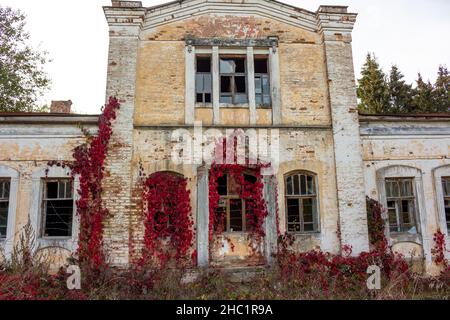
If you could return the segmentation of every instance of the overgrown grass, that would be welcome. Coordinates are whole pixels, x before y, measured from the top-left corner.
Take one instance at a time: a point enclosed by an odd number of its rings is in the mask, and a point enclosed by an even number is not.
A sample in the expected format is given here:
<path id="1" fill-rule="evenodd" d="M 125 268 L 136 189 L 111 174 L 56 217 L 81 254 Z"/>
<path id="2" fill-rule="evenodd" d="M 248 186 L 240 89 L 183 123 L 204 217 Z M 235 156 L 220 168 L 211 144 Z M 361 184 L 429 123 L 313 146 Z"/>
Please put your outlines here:
<path id="1" fill-rule="evenodd" d="M 343 299 L 450 299 L 450 274 L 448 270 L 438 277 L 426 277 L 412 272 L 411 268 L 405 267 L 404 261 L 388 256 L 369 255 L 361 257 L 339 256 L 332 256 L 317 251 L 299 254 L 282 252 L 277 259 L 278 263 L 270 268 L 262 270 L 244 282 L 238 283 L 231 281 L 229 274 L 219 269 L 199 270 L 164 268 L 131 268 L 127 270 L 119 270 L 107 267 L 102 270 L 82 269 L 81 290 L 68 290 L 66 284 L 67 276 L 63 268 L 55 275 L 49 275 L 49 261 L 35 251 L 34 232 L 28 224 L 23 230 L 19 241 L 16 245 L 8 262 L 0 263 L 0 300 L 11 299 L 27 300 L 44 299 L 49 300 L 74 299 L 113 300 L 117 299 L 162 300 L 169 299 L 174 300 L 183 299 L 206 300 L 212 299 L 225 300 L 248 299 L 252 300 Z M 389 273 L 383 267 L 381 290 L 368 290 L 366 284 L 367 275 L 365 274 L 366 264 L 389 264 Z M 190 274 L 195 276 L 186 277 Z"/>

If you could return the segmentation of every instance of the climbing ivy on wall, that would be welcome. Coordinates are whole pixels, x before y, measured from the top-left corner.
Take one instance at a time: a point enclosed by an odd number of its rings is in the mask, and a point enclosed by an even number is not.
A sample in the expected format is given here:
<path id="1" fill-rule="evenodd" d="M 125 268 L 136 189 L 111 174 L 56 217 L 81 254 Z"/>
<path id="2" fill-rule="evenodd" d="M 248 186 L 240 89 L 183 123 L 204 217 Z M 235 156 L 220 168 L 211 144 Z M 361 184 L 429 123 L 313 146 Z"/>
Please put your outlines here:
<path id="1" fill-rule="evenodd" d="M 383 218 L 383 214 L 385 210 L 381 204 L 377 201 L 366 196 L 367 207 L 368 227 L 369 235 L 369 239 L 372 246 L 374 246 L 374 249 L 384 253 L 388 248 L 388 243 L 385 234 L 385 223 Z"/>
<path id="2" fill-rule="evenodd" d="M 73 152 L 74 161 L 49 161 L 48 166 L 56 166 L 69 167 L 71 171 L 72 180 L 75 176 L 79 176 L 79 190 L 78 188 L 79 199 L 76 201 L 77 213 L 80 223 L 77 255 L 81 265 L 96 269 L 100 269 L 106 266 L 106 258 L 103 243 L 104 223 L 109 214 L 108 210 L 104 207 L 102 195 L 103 191 L 103 182 L 105 167 L 105 161 L 112 132 L 112 121 L 116 119 L 116 112 L 121 106 L 116 98 L 110 97 L 108 102 L 102 109 L 102 113 L 99 117 L 98 122 L 98 133 L 94 136 L 88 136 L 87 142 L 75 148 Z"/>
<path id="3" fill-rule="evenodd" d="M 183 259 L 187 258 L 188 252 L 192 245 L 193 233 L 192 228 L 193 222 L 191 218 L 190 192 L 187 188 L 187 179 L 179 175 L 167 172 L 157 172 L 146 179 L 144 187 L 143 198 L 145 204 L 143 213 L 145 230 L 144 241 L 144 246 L 139 264 L 142 266 L 154 262 L 159 262 L 163 267 L 170 259 L 175 259 L 178 263 Z"/>
<path id="4" fill-rule="evenodd" d="M 222 177 L 226 174 L 235 180 L 238 186 L 238 194 L 241 199 L 245 201 L 246 207 L 246 221 L 247 231 L 256 236 L 256 240 L 264 237 L 263 223 L 268 214 L 263 194 L 263 190 L 264 186 L 261 171 L 262 165 L 255 165 L 251 167 L 235 164 L 213 164 L 210 169 L 209 176 L 209 211 L 210 215 L 209 234 L 210 241 L 212 241 L 214 234 L 221 234 L 224 230 L 223 222 L 224 220 L 222 216 L 215 211 L 219 205 L 220 196 L 218 190 L 218 179 Z M 255 182 L 245 179 L 245 174 L 250 168 L 252 175 L 255 179 Z"/>

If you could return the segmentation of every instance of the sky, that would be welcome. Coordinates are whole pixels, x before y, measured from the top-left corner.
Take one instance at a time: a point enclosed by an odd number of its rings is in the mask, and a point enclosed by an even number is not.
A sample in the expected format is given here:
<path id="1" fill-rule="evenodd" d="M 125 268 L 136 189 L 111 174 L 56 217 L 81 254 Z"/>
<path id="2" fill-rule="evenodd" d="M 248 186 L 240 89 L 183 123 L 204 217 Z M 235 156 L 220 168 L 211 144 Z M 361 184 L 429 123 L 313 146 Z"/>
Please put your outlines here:
<path id="1" fill-rule="evenodd" d="M 0 0 L 0 5 L 21 9 L 27 16 L 27 29 L 30 33 L 33 45 L 47 51 L 52 61 L 45 67 L 52 81 L 52 88 L 42 99 L 41 104 L 49 104 L 51 100 L 72 100 L 74 112 L 93 114 L 98 113 L 105 100 L 106 74 L 108 47 L 108 29 L 101 6 L 111 4 L 111 0 Z M 350 12 L 359 13 L 353 33 L 353 51 L 356 76 L 358 78 L 363 63 L 368 52 L 374 52 L 386 73 L 394 63 L 404 74 L 407 82 L 413 83 L 419 71 L 424 78 L 434 82 L 439 65 L 443 64 L 450 68 L 450 20 L 448 16 L 450 12 L 450 0 L 280 0 L 286 3 L 312 11 L 316 11 L 320 4 L 347 5 Z M 150 6 L 171 1 L 151 0 L 142 0 L 144 6 Z"/>

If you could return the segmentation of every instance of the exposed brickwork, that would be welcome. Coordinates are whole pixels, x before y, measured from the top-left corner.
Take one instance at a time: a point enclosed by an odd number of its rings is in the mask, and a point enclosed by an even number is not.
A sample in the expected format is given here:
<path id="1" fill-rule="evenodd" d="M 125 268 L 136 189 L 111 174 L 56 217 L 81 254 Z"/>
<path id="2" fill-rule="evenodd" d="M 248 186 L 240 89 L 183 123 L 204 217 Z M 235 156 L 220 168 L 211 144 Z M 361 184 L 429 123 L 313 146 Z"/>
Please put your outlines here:
<path id="1" fill-rule="evenodd" d="M 51 102 L 50 111 L 52 113 L 70 113 L 71 111 L 72 101 L 70 100 L 66 101 L 53 101 Z"/>
<path id="2" fill-rule="evenodd" d="M 108 64 L 107 96 L 114 96 L 119 99 L 121 106 L 116 119 L 113 124 L 113 132 L 108 153 L 104 186 L 104 199 L 111 216 L 106 223 L 105 241 L 112 265 L 127 265 L 129 258 L 129 235 L 131 192 L 131 168 L 133 137 L 133 119 L 135 99 L 135 84 L 138 47 L 138 38 L 141 26 L 140 21 L 131 25 L 128 21 L 125 24 L 110 22 L 110 42 Z M 138 14 L 135 18 L 143 18 Z"/>
<path id="3" fill-rule="evenodd" d="M 354 255 L 369 249 L 364 181 L 361 142 L 359 134 L 356 89 L 354 75 L 351 40 L 351 32 L 356 15 L 344 13 L 342 9 L 338 9 L 342 15 L 331 15 L 319 13 L 318 18 L 323 39 L 327 69 L 334 142 L 336 168 L 337 188 L 341 242 L 342 246 L 348 245 L 352 247 Z M 346 32 L 338 32 L 334 30 L 338 27 Z M 327 7 L 322 9 L 329 12 L 331 8 Z"/>
<path id="4" fill-rule="evenodd" d="M 105 205 L 111 213 L 105 227 L 105 241 L 112 265 L 124 266 L 139 255 L 144 233 L 142 214 L 142 195 L 140 169 L 148 175 L 158 171 L 174 171 L 186 176 L 191 194 L 192 217 L 196 226 L 198 210 L 205 202 L 205 194 L 197 194 L 198 168 L 192 165 L 176 165 L 170 158 L 175 143 L 170 140 L 173 130 L 185 128 L 185 37 L 234 39 L 278 37 L 277 53 L 279 57 L 281 122 L 277 127 L 280 133 L 279 169 L 270 188 L 276 188 L 280 232 L 286 232 L 285 174 L 304 169 L 317 175 L 320 233 L 295 235 L 294 248 L 299 251 L 318 249 L 338 254 L 343 245 L 351 245 L 355 254 L 369 249 L 365 204 L 365 194 L 377 199 L 381 196 L 376 173 L 387 167 L 401 165 L 417 169 L 421 176 L 422 199 L 420 216 L 423 238 L 414 242 L 394 239 L 395 248 L 402 252 L 419 251 L 426 260 L 428 271 L 432 270 L 430 261 L 432 236 L 438 226 L 445 226 L 445 221 L 440 217 L 439 188 L 437 177 L 450 175 L 450 147 L 448 122 L 401 124 L 394 128 L 389 124 L 378 125 L 368 121 L 360 129 L 357 111 L 351 41 L 351 33 L 356 15 L 347 13 L 346 7 L 323 6 L 316 14 L 302 10 L 292 11 L 286 7 L 263 0 L 251 1 L 259 4 L 264 16 L 235 1 L 209 0 L 177 22 L 177 15 L 157 17 L 163 10 L 155 8 L 146 11 L 139 1 L 113 1 L 111 7 L 104 8 L 109 26 L 110 41 L 106 98 L 116 96 L 122 105 L 113 124 L 113 134 L 107 157 L 106 173 L 103 186 Z M 7 118 L 4 124 L 0 122 L 0 166 L 13 168 L 20 172 L 16 226 L 16 231 L 26 222 L 33 199 L 33 172 L 46 166 L 47 160 L 70 160 L 72 149 L 85 140 L 76 124 L 61 127 L 41 124 L 9 124 Z M 237 235 L 234 239 L 236 251 L 230 252 L 231 245 L 224 239 L 214 250 L 213 255 L 224 263 L 249 259 L 250 253 L 244 237 Z M 224 126 L 248 126 L 250 117 L 249 106 L 237 108 L 220 108 L 220 131 Z M 270 109 L 257 109 L 256 125 L 270 130 L 275 112 Z M 195 108 L 195 119 L 212 125 L 213 108 Z M 58 112 L 69 112 L 66 102 L 60 102 L 51 109 Z M 239 16 L 222 11 L 229 7 L 238 8 Z M 172 11 L 177 6 L 185 10 L 186 1 L 169 5 Z M 201 12 L 205 6 L 217 6 L 209 11 Z M 411 134 L 414 124 L 418 129 Z M 197 247 L 194 237 L 193 250 Z M 199 224 L 207 222 L 203 217 Z"/>

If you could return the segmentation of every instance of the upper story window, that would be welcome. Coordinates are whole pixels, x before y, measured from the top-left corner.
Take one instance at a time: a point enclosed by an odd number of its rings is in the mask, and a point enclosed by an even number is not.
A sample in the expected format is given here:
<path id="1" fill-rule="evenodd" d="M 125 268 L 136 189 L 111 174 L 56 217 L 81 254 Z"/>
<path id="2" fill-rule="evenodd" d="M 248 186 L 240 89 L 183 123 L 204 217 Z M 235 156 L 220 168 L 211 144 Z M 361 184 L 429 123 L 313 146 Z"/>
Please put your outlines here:
<path id="1" fill-rule="evenodd" d="M 286 209 L 287 223 L 288 232 L 318 232 L 318 225 L 317 193 L 316 187 L 315 178 L 314 175 L 304 172 L 292 174 L 287 176 L 285 180 Z"/>
<path id="2" fill-rule="evenodd" d="M 196 61 L 196 102 L 205 104 L 212 102 L 212 84 L 211 61 L 211 56 L 197 56 Z"/>
<path id="3" fill-rule="evenodd" d="M 242 56 L 221 56 L 220 59 L 220 102 L 228 104 L 243 104 L 248 102 L 247 95 L 247 81 L 246 58 Z"/>
<path id="4" fill-rule="evenodd" d="M 0 239 L 5 239 L 7 234 L 8 214 L 9 206 L 10 184 L 10 179 L 0 179 Z"/>
<path id="5" fill-rule="evenodd" d="M 444 206 L 446 222 L 447 226 L 447 230 L 450 230 L 450 177 L 443 177 L 442 180 L 442 185 L 444 200 Z"/>
<path id="6" fill-rule="evenodd" d="M 42 203 L 42 237 L 46 238 L 59 237 L 72 237 L 72 226 L 74 209 L 73 188 L 73 184 L 71 179 L 44 179 Z"/>
<path id="7" fill-rule="evenodd" d="M 417 233 L 417 229 L 415 220 L 416 208 L 416 200 L 414 188 L 414 178 L 389 178 L 385 180 L 386 188 L 386 196 L 389 219 L 389 227 L 391 232 L 402 232 Z"/>
<path id="8" fill-rule="evenodd" d="M 268 60 L 266 56 L 255 56 L 254 62 L 255 72 L 255 90 L 256 106 L 263 107 L 268 107 L 271 105 L 270 88 L 270 82 L 269 73 Z"/>

